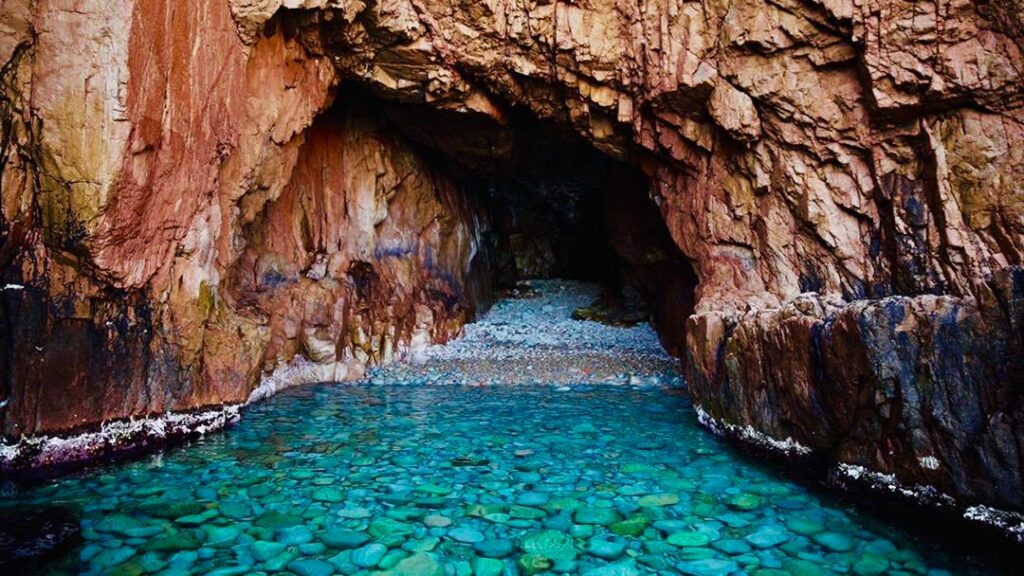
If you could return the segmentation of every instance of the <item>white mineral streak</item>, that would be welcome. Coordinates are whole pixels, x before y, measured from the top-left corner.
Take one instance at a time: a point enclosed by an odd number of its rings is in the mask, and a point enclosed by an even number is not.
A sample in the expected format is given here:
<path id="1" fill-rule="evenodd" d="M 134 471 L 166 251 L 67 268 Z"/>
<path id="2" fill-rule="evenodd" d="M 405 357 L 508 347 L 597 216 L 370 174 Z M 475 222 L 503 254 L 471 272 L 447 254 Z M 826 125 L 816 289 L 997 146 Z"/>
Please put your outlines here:
<path id="1" fill-rule="evenodd" d="M 272 372 L 263 376 L 259 384 L 251 393 L 246 402 L 247 405 L 272 396 L 278 392 L 291 387 L 304 384 L 333 381 L 343 381 L 360 377 L 363 371 L 360 365 L 355 360 L 320 363 L 312 361 L 302 356 L 296 356 L 292 361 L 278 365 Z"/>
<path id="2" fill-rule="evenodd" d="M 873 489 L 890 492 L 922 503 L 934 502 L 952 506 L 956 504 L 955 499 L 932 486 L 922 485 L 904 485 L 892 474 L 887 474 L 873 471 L 859 465 L 840 463 L 835 470 L 836 475 L 840 477 L 863 482 Z"/>
<path id="3" fill-rule="evenodd" d="M 708 429 L 717 435 L 725 437 L 734 437 L 749 443 L 775 452 L 779 452 L 788 455 L 797 455 L 804 456 L 812 453 L 812 449 L 799 443 L 790 437 L 783 440 L 774 438 L 756 430 L 749 425 L 740 426 L 717 421 L 700 406 L 695 405 L 698 421 Z"/>
<path id="4" fill-rule="evenodd" d="M 33 467 L 81 460 L 105 448 L 116 449 L 130 448 L 143 442 L 190 434 L 206 435 L 236 421 L 240 418 L 240 405 L 234 404 L 214 409 L 192 413 L 177 413 L 169 412 L 162 415 L 103 423 L 99 430 L 70 436 L 42 436 L 24 437 L 15 443 L 0 443 L 0 468 L 15 464 L 20 464 L 19 460 L 28 459 Z"/>
<path id="5" fill-rule="evenodd" d="M 1005 511 L 982 505 L 968 507 L 963 514 L 963 518 L 973 521 L 984 523 L 998 528 L 1010 534 L 1019 542 L 1024 543 L 1024 515 L 1017 513 Z"/>

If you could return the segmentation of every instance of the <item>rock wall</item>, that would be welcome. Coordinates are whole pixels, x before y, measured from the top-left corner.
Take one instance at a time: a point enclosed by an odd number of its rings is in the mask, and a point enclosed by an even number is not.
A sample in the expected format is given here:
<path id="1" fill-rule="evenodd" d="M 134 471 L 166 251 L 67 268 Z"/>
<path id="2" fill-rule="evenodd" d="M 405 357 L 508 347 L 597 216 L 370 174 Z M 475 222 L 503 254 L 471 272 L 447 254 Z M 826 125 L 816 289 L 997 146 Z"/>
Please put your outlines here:
<path id="1" fill-rule="evenodd" d="M 513 106 L 574 131 L 604 153 L 643 169 L 670 233 L 701 279 L 685 336 L 692 395 L 713 422 L 809 446 L 830 459 L 950 492 L 964 502 L 1019 509 L 1024 421 L 1021 414 L 1021 266 L 1024 255 L 1024 56 L 1024 6 L 1014 1 L 806 0 L 619 0 L 446 2 L 434 0 L 207 0 L 183 4 L 160 0 L 8 2 L 0 15 L 4 132 L 2 266 L 5 282 L 27 286 L 23 291 L 5 290 L 5 376 L 12 404 L 3 417 L 7 435 L 53 428 L 58 420 L 20 404 L 28 391 L 105 378 L 102 361 L 68 360 L 50 335 L 37 355 L 29 333 L 62 334 L 68 350 L 119 351 L 124 377 L 106 376 L 116 399 L 85 393 L 108 416 L 243 398 L 272 364 L 301 349 L 317 358 L 346 328 L 335 325 L 346 313 L 330 312 L 331 322 L 305 326 L 299 300 L 350 301 L 351 289 L 325 285 L 319 271 L 364 278 L 364 232 L 351 244 L 321 227 L 341 202 L 288 186 L 307 172 L 299 158 L 319 153 L 308 129 L 340 79 L 361 82 L 381 96 L 472 119 L 476 131 L 504 125 Z M 502 151 L 455 130 L 434 146 L 484 158 Z M 403 290 L 394 334 L 408 334 L 409 302 L 439 311 Z M 416 258 L 411 273 L 370 264 L 382 278 L 422 278 L 429 261 Z M 308 229 L 288 206 L 324 206 Z M 22 376 L 56 370 L 57 361 L 71 373 L 31 384 Z M 13 317 L 25 309 L 46 332 Z M 324 250 L 338 250 L 336 261 L 319 259 Z M 67 38 L 79 39 L 81 50 L 67 51 Z M 464 315 L 445 313 L 432 327 Z"/>
<path id="2" fill-rule="evenodd" d="M 242 403 L 299 381 L 352 378 L 368 365 L 450 337 L 489 295 L 473 266 L 484 217 L 448 179 L 425 165 L 405 143 L 380 133 L 370 117 L 329 115 L 337 77 L 332 67 L 280 32 L 245 45 L 226 2 L 5 2 L 3 61 L 3 215 L 0 242 L 1 423 L 4 437 L 18 443 L 3 446 L 4 465 L 47 463 L 90 456 L 90 450 L 49 445 L 34 436 L 94 430 L 103 423 L 131 417 Z M 164 422 L 130 434 L 161 437 L 173 427 Z M 66 51 L 68 38 L 80 39 L 81 50 Z M 110 442 L 100 437 L 97 451 Z"/>

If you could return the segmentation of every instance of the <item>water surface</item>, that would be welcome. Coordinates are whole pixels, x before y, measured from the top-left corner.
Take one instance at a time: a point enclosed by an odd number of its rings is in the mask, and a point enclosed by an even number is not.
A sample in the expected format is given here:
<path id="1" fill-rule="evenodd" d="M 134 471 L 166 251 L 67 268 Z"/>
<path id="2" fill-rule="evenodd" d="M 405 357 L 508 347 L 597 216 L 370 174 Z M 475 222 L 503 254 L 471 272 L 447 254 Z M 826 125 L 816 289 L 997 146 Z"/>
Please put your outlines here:
<path id="1" fill-rule="evenodd" d="M 677 392 L 621 386 L 575 386 L 568 391 L 551 386 L 496 386 L 481 388 L 448 385 L 384 386 L 329 384 L 290 390 L 250 408 L 239 425 L 186 447 L 133 462 L 101 468 L 1 498 L 9 502 L 66 505 L 80 513 L 85 543 L 56 566 L 53 573 L 116 574 L 366 574 L 382 571 L 394 576 L 487 576 L 550 573 L 608 576 L 644 574 L 937 574 L 968 571 L 895 529 L 839 505 L 745 459 L 697 425 L 692 406 Z"/>

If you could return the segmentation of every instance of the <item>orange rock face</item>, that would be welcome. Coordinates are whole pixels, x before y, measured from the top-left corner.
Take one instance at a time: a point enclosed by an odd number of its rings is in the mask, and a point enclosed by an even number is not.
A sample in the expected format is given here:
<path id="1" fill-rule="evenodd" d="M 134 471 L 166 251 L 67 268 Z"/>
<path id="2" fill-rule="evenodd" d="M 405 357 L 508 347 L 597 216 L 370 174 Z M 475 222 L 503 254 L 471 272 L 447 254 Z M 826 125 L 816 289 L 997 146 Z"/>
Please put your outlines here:
<path id="1" fill-rule="evenodd" d="M 1018 3 L 952 1 L 927 5 L 899 0 L 582 1 L 549 3 L 319 0 L 145 0 L 32 2 L 12 0 L 0 6 L 0 116 L 3 120 L 0 285 L 0 309 L 2 424 L 6 437 L 87 426 L 112 418 L 246 400 L 292 382 L 357 375 L 365 365 L 453 335 L 487 297 L 488 260 L 481 254 L 489 217 L 457 175 L 431 161 L 435 152 L 472 171 L 502 160 L 514 110 L 575 134 L 603 153 L 644 173 L 666 229 L 684 258 L 638 266 L 646 254 L 627 238 L 644 216 L 628 215 L 609 226 L 613 248 L 644 278 L 664 276 L 668 261 L 696 272 L 697 288 L 682 280 L 647 286 L 665 340 L 684 349 L 692 395 L 712 419 L 807 445 L 830 458 L 936 487 L 971 502 L 1021 509 L 1024 420 L 1019 384 L 1024 374 L 1024 271 L 1024 31 Z M 349 81 L 385 101 L 416 104 L 432 117 L 388 124 L 344 105 Z"/>

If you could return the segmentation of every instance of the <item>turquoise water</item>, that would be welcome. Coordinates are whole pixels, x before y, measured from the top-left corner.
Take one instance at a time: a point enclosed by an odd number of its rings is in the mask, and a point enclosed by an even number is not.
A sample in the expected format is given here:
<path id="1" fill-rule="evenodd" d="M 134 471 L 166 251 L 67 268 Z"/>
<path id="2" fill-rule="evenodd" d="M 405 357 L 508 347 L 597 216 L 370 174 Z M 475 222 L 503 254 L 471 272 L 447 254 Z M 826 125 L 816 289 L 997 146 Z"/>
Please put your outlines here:
<path id="1" fill-rule="evenodd" d="M 933 550 L 922 548 L 901 532 L 853 512 L 737 455 L 730 447 L 697 426 L 693 409 L 683 397 L 663 390 L 576 386 L 570 392 L 545 386 L 505 387 L 320 385 L 291 390 L 250 408 L 239 425 L 183 448 L 133 462 L 109 466 L 0 499 L 66 505 L 80 511 L 85 543 L 54 567 L 54 572 L 97 574 L 358 574 L 382 571 L 395 576 L 440 576 L 559 573 L 611 576 L 651 573 L 674 574 L 942 574 L 954 568 Z"/>

